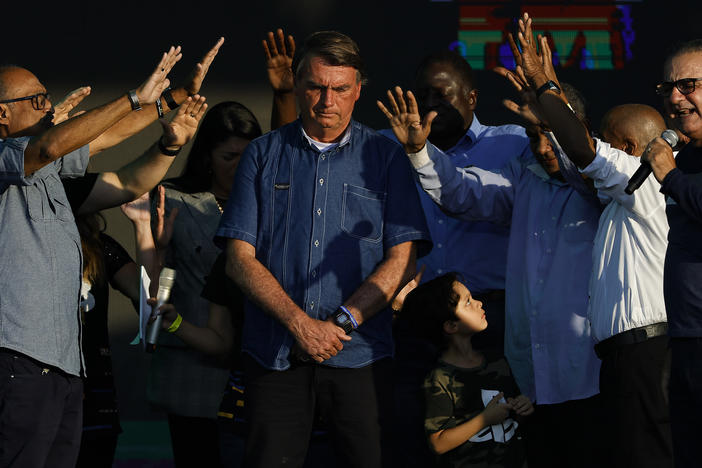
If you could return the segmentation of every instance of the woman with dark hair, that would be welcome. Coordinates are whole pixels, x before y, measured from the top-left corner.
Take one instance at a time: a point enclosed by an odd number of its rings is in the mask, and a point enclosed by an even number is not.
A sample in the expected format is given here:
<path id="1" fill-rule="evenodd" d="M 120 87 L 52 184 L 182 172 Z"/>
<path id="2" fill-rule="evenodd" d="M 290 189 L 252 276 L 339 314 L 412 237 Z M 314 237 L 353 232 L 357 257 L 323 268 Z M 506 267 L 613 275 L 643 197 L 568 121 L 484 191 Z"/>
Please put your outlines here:
<path id="1" fill-rule="evenodd" d="M 154 236 L 163 263 L 177 271 L 177 279 L 172 289 L 171 300 L 185 320 L 200 327 L 206 326 L 208 319 L 208 302 L 200 296 L 211 268 L 220 251 L 212 241 L 231 188 L 240 156 L 249 142 L 263 133 L 254 115 L 242 104 L 235 102 L 223 102 L 211 108 L 205 116 L 195 139 L 184 170 L 180 176 L 165 182 L 165 199 L 158 209 L 164 209 L 171 222 L 160 223 L 155 227 Z M 165 333 L 160 336 L 159 345 L 151 363 L 147 393 L 150 403 L 167 412 L 176 467 L 183 466 L 220 466 L 216 417 L 229 371 L 229 360 L 203 354 L 186 345 L 172 334 Z M 172 222 L 177 213 L 177 222 Z"/>

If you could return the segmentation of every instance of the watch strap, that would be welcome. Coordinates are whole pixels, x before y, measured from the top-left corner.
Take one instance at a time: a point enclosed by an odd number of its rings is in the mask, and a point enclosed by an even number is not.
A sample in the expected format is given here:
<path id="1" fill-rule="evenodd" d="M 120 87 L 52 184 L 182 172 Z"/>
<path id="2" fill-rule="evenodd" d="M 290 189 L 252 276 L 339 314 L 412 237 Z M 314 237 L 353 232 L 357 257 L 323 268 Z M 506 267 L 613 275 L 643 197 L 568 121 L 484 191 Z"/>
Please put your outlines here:
<path id="1" fill-rule="evenodd" d="M 544 93 L 549 90 L 552 90 L 558 94 L 561 94 L 561 89 L 558 85 L 558 84 L 551 80 L 549 80 L 541 86 L 536 90 L 536 97 L 538 98 Z"/>
<path id="2" fill-rule="evenodd" d="M 176 102 L 171 92 L 171 88 L 169 87 L 164 90 L 161 96 L 164 99 L 170 110 L 173 110 L 179 107 L 179 106 Z"/>
<path id="3" fill-rule="evenodd" d="M 132 90 L 128 91 L 127 96 L 130 102 L 132 110 L 134 111 L 138 111 L 142 109 L 138 98 L 135 90 Z"/>

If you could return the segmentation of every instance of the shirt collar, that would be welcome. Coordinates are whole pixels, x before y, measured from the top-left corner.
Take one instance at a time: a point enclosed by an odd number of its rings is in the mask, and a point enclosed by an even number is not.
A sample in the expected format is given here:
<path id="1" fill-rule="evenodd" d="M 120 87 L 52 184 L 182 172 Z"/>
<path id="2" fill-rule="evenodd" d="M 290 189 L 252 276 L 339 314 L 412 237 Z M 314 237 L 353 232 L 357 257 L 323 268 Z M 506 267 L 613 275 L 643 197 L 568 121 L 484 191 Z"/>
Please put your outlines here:
<path id="1" fill-rule="evenodd" d="M 344 132 L 341 140 L 338 143 L 338 147 L 341 147 L 349 143 L 351 139 L 352 129 L 355 123 L 352 119 Z M 318 151 L 312 142 L 312 140 L 309 136 L 304 129 L 304 128 L 300 119 L 300 129 L 303 137 L 310 147 Z"/>
<path id="2" fill-rule="evenodd" d="M 449 153 L 456 148 L 460 147 L 464 145 L 471 145 L 475 143 L 483 132 L 486 127 L 481 124 L 478 119 L 474 112 L 472 121 L 470 126 L 465 135 L 463 135 L 453 147 L 445 152 Z"/>

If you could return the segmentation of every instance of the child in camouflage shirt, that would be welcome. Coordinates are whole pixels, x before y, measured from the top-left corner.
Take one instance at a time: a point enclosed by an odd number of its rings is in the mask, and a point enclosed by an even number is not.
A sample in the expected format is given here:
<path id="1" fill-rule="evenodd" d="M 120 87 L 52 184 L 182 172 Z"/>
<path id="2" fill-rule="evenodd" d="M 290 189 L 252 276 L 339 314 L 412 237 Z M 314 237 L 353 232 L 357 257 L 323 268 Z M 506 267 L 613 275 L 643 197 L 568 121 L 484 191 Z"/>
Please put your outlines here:
<path id="1" fill-rule="evenodd" d="M 525 458 L 525 450 L 518 422 L 513 420 L 533 413 L 532 401 L 520 393 L 504 357 L 488 352 L 483 353 L 472 348 L 471 339 L 474 334 L 486 329 L 487 323 L 481 302 L 471 298 L 471 294 L 455 273 L 450 273 L 434 279 L 418 287 L 407 296 L 402 312 L 428 339 L 443 349 L 436 366 L 428 375 L 424 384 L 426 402 L 425 429 L 430 447 L 438 456 L 438 465 L 444 467 L 523 467 Z"/>

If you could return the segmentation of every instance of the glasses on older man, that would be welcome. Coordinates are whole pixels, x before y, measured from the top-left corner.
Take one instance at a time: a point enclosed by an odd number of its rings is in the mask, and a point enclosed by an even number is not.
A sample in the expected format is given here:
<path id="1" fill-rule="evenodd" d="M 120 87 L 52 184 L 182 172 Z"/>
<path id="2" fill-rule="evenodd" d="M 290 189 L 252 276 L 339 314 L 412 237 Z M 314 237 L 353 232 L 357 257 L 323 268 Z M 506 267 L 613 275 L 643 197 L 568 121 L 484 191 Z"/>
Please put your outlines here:
<path id="1" fill-rule="evenodd" d="M 702 78 L 685 78 L 670 82 L 665 82 L 659 83 L 656 87 L 656 94 L 667 97 L 672 93 L 673 87 L 677 88 L 680 93 L 684 95 L 687 95 L 695 91 L 697 81 L 702 81 Z"/>
<path id="2" fill-rule="evenodd" d="M 38 93 L 33 95 L 27 96 L 11 99 L 4 100 L 0 100 L 0 103 L 9 103 L 22 101 L 27 100 L 31 100 L 32 107 L 36 110 L 42 110 L 45 108 L 47 100 L 51 99 L 50 98 L 50 94 L 46 92 L 42 93 Z"/>

